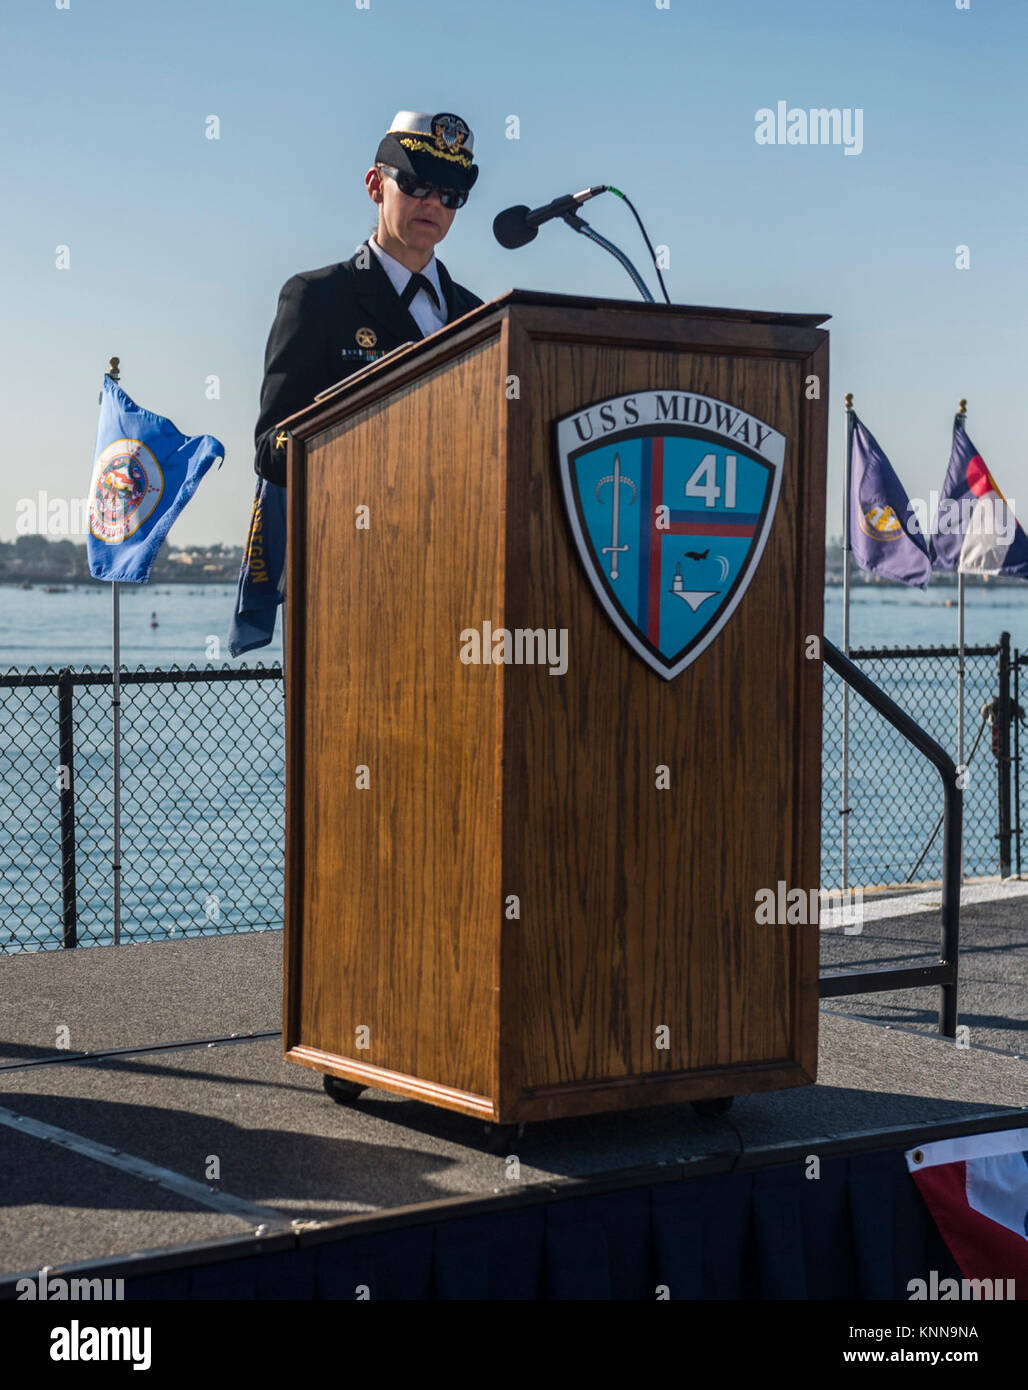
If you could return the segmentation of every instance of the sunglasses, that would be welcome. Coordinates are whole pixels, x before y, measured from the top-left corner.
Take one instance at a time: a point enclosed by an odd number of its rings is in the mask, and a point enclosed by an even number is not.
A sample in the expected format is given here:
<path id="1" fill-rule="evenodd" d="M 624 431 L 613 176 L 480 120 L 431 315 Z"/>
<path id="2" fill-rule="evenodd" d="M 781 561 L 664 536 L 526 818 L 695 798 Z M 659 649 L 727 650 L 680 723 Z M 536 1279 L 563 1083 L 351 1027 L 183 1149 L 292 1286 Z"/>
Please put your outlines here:
<path id="1" fill-rule="evenodd" d="M 468 195 L 467 191 L 449 187 L 444 187 L 418 180 L 415 176 L 388 165 L 377 165 L 378 170 L 394 180 L 402 193 L 416 199 L 425 199 L 433 192 L 437 193 L 443 208 L 450 210 L 460 209 L 466 202 Z"/>

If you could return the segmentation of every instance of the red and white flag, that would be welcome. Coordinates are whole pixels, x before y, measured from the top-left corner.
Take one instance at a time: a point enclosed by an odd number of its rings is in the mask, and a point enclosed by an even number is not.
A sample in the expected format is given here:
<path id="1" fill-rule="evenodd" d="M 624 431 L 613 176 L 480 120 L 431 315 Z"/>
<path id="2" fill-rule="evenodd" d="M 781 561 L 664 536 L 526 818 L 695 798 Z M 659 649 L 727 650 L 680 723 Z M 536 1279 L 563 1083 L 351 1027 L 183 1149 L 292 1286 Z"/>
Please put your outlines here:
<path id="1" fill-rule="evenodd" d="M 1028 1300 L 1028 1128 L 937 1141 L 905 1152 L 908 1168 L 956 1262 L 969 1279 L 1011 1282 L 1017 1299 Z M 998 1296 L 1010 1297 L 1009 1291 Z"/>

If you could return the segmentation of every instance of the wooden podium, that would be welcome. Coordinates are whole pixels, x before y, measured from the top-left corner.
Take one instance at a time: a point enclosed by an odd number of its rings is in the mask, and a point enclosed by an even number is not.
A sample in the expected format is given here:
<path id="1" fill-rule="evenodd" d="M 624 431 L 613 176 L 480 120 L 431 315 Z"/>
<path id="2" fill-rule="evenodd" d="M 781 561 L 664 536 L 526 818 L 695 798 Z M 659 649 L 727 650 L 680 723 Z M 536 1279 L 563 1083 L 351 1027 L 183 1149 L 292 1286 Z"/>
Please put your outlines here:
<path id="1" fill-rule="evenodd" d="M 288 475 L 285 1056 L 328 1074 L 505 1124 L 808 1084 L 817 1073 L 818 922 L 757 921 L 758 892 L 818 888 L 820 854 L 821 660 L 824 547 L 828 337 L 820 316 L 647 305 L 512 291 L 361 372 L 290 420 Z M 516 662 L 503 633 L 525 636 Z M 685 656 L 658 647 L 682 639 Z"/>

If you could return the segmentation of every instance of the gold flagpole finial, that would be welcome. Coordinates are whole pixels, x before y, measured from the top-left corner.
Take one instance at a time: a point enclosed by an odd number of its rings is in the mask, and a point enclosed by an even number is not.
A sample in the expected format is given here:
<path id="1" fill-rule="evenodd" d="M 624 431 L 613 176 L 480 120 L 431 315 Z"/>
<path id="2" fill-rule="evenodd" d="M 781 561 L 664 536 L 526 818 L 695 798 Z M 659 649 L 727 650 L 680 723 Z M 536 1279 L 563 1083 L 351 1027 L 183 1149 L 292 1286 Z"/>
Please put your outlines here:
<path id="1" fill-rule="evenodd" d="M 959 400 L 959 412 L 961 415 L 966 414 L 967 406 L 967 401 L 964 397 Z"/>
<path id="2" fill-rule="evenodd" d="M 116 382 L 120 379 L 120 369 L 119 371 L 120 358 L 113 356 L 109 359 L 109 365 L 107 374 Z"/>
<path id="3" fill-rule="evenodd" d="M 853 393 L 845 393 L 845 409 L 850 412 L 853 408 Z"/>

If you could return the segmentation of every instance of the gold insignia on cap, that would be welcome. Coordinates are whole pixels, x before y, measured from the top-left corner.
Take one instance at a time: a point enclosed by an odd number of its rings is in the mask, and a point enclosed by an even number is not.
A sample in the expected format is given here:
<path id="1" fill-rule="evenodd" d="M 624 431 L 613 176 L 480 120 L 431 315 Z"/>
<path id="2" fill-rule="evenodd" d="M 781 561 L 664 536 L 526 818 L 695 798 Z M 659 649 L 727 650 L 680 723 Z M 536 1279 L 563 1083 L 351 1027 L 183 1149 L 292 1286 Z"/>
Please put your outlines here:
<path id="1" fill-rule="evenodd" d="M 460 151 L 470 133 L 469 128 L 463 120 L 451 113 L 440 113 L 432 118 L 431 128 L 437 149 L 441 151 Z"/>
<path id="2" fill-rule="evenodd" d="M 437 144 L 428 141 L 422 138 L 414 138 L 406 136 L 399 136 L 399 143 L 413 152 L 423 152 L 457 163 L 466 168 L 472 166 L 472 155 L 465 149 L 460 149 L 456 152 L 449 151 Z"/>
<path id="3" fill-rule="evenodd" d="M 377 335 L 374 330 L 369 327 L 361 327 L 356 331 L 355 338 L 358 345 L 365 348 L 371 348 L 375 346 L 377 342 Z"/>

